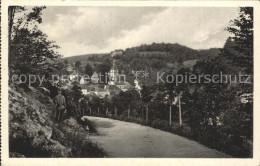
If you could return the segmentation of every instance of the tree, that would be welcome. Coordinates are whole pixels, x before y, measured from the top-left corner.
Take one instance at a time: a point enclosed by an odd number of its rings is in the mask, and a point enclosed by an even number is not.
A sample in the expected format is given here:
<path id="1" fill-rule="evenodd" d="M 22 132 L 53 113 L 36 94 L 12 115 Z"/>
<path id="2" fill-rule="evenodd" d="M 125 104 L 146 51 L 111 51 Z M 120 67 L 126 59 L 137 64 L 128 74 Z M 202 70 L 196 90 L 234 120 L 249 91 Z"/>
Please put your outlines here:
<path id="1" fill-rule="evenodd" d="M 68 66 L 68 60 L 64 60 L 65 67 L 66 66 Z"/>
<path id="2" fill-rule="evenodd" d="M 100 74 L 101 72 L 102 78 L 101 76 L 101 81 L 102 83 L 106 83 L 109 81 L 104 79 L 106 78 L 103 76 L 107 75 L 105 74 L 109 72 L 112 66 L 112 65 L 109 59 L 107 59 L 109 58 L 105 59 L 105 61 L 97 66 L 97 69 Z"/>
<path id="3" fill-rule="evenodd" d="M 10 6 L 8 9 L 8 38 L 9 42 L 11 41 L 12 31 L 14 22 L 14 18 L 16 13 L 19 13 L 26 10 L 25 9 L 24 7 L 16 6 Z M 10 43 L 9 44 L 10 46 Z"/>
<path id="4" fill-rule="evenodd" d="M 60 62 L 58 64 L 58 69 L 63 70 L 65 66 L 64 63 Z"/>
<path id="5" fill-rule="evenodd" d="M 91 79 L 92 74 L 93 76 L 94 71 L 93 67 L 89 64 L 88 63 L 85 67 L 85 72 Z"/>
<path id="6" fill-rule="evenodd" d="M 79 99 L 83 96 L 82 95 L 81 87 L 80 87 L 76 85 L 74 85 L 71 90 L 73 91 L 73 98 L 75 103 L 78 103 Z"/>
<path id="7" fill-rule="evenodd" d="M 79 67 L 81 66 L 81 62 L 80 61 L 76 61 L 75 66 L 79 71 Z"/>
<path id="8" fill-rule="evenodd" d="M 49 72 L 55 67 L 56 62 L 56 58 L 60 57 L 61 55 L 57 53 L 58 46 L 54 44 L 54 42 L 48 40 L 47 35 L 38 29 L 38 25 L 42 23 L 41 14 L 42 16 L 42 11 L 46 7 L 33 7 L 31 12 L 22 14 L 21 12 L 25 11 L 25 8 L 21 7 L 10 7 L 8 12 L 9 16 L 9 29 L 10 33 L 9 52 L 9 72 L 10 76 L 13 74 L 40 74 L 44 73 Z"/>
<path id="9" fill-rule="evenodd" d="M 229 58 L 233 59 L 235 64 L 246 68 L 245 72 L 250 73 L 254 72 L 253 71 L 253 8 L 251 7 L 241 7 L 240 10 L 239 16 L 238 18 L 231 21 L 231 25 L 226 29 L 235 36 L 229 37 L 234 41 L 234 45 L 233 48 L 241 54 L 235 54 L 235 55 L 230 52 L 226 52 L 226 54 Z"/>

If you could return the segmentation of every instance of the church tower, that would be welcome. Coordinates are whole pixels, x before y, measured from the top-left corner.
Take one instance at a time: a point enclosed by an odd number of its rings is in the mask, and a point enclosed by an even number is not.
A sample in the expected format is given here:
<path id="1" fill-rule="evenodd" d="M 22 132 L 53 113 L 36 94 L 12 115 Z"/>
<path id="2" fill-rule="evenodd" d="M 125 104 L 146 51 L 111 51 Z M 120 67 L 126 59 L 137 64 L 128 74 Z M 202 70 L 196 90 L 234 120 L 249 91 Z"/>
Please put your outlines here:
<path id="1" fill-rule="evenodd" d="M 112 67 L 109 73 L 109 75 L 110 81 L 114 81 L 114 83 L 117 79 L 118 73 L 118 69 L 117 69 L 115 64 L 115 60 L 113 58 L 113 62 Z"/>

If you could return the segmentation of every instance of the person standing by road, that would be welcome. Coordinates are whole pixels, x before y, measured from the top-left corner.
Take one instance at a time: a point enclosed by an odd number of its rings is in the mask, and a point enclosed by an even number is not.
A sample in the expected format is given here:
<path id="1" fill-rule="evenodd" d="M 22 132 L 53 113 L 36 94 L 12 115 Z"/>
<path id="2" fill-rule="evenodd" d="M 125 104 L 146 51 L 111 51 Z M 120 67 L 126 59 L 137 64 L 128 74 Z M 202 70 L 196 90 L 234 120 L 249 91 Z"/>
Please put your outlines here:
<path id="1" fill-rule="evenodd" d="M 80 110 L 81 115 L 84 116 L 86 112 L 87 106 L 87 100 L 85 96 L 81 96 L 83 97 L 79 100 Z"/>
<path id="2" fill-rule="evenodd" d="M 54 98 L 54 102 L 56 105 L 55 120 L 57 121 L 61 121 L 62 119 L 62 115 L 66 108 L 66 103 L 65 98 L 61 93 L 61 89 L 58 90 L 58 96 L 57 94 Z"/>

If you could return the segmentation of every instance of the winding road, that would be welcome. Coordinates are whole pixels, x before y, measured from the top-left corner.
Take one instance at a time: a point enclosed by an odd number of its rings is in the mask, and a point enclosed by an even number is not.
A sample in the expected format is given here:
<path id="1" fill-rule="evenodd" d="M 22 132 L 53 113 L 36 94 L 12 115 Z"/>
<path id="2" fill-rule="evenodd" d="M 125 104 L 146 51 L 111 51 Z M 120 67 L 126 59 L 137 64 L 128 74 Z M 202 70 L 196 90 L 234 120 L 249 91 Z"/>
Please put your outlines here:
<path id="1" fill-rule="evenodd" d="M 98 144 L 98 146 L 102 147 L 108 156 L 106 157 L 128 157 L 132 158 L 139 157 L 154 157 L 159 158 L 163 157 L 176 158 L 226 158 L 231 157 L 215 150 L 206 147 L 196 142 L 180 136 L 174 134 L 138 124 L 109 119 L 105 118 L 95 117 L 86 116 L 87 119 L 94 123 L 97 129 L 98 134 L 90 135 L 90 139 Z"/>

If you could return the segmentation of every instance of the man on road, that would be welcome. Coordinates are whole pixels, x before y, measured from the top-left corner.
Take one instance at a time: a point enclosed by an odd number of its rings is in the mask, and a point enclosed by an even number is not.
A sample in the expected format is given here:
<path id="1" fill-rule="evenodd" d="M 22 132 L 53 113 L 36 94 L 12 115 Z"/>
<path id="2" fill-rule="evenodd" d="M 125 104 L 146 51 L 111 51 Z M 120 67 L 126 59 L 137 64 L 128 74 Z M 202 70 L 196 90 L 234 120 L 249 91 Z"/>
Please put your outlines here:
<path id="1" fill-rule="evenodd" d="M 55 119 L 57 121 L 61 121 L 62 119 L 62 115 L 65 110 L 66 106 L 66 103 L 65 98 L 61 93 L 61 89 L 58 90 L 58 94 L 56 97 L 55 95 L 54 102 L 56 104 L 56 108 Z"/>

